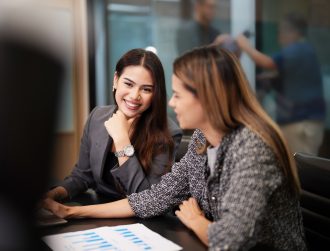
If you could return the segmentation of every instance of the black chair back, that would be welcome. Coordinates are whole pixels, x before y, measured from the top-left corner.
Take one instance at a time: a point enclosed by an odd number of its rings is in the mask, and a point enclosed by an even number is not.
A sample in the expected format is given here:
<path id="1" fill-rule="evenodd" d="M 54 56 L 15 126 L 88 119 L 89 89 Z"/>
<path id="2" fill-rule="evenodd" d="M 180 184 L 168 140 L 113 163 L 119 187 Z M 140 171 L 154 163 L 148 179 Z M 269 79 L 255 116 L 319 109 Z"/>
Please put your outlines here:
<path id="1" fill-rule="evenodd" d="M 191 137 L 192 136 L 184 135 L 181 140 L 180 144 L 177 150 L 175 157 L 175 162 L 179 162 L 182 157 L 186 154 Z"/>
<path id="2" fill-rule="evenodd" d="M 307 244 L 310 251 L 330 250 L 330 159 L 318 157 L 303 153 L 295 153 L 294 157 L 296 161 L 301 184 L 302 190 L 301 199 L 300 201 L 302 209 L 303 218 Z"/>

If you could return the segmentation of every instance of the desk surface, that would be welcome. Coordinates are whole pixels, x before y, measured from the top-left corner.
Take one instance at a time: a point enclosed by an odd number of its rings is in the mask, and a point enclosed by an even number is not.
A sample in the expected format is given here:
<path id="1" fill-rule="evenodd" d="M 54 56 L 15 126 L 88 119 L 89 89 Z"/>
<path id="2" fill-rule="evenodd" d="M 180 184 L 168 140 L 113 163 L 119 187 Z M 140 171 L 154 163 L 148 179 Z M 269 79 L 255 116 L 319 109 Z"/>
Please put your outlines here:
<path id="1" fill-rule="evenodd" d="M 40 228 L 42 236 L 70 232 L 90 229 L 105 226 L 113 226 L 137 223 L 141 223 L 153 231 L 181 246 L 185 250 L 203 251 L 207 249 L 196 236 L 195 234 L 182 224 L 176 216 L 167 215 L 165 216 L 161 216 L 148 219 L 133 218 L 113 219 L 69 219 L 69 222 L 63 225 Z M 88 193 L 74 199 L 74 201 L 84 205 L 89 204 L 103 203 L 107 202 L 105 198 L 90 191 Z"/>

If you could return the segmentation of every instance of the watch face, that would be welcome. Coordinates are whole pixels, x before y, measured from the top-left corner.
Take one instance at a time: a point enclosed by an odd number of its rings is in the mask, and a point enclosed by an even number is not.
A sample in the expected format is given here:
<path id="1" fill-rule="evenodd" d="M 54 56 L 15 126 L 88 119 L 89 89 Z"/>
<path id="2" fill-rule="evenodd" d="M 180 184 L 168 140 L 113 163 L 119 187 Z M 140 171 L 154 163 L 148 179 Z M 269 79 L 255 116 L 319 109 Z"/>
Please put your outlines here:
<path id="1" fill-rule="evenodd" d="M 134 147 L 131 145 L 129 145 L 125 147 L 124 152 L 126 156 L 130 157 L 134 155 Z"/>

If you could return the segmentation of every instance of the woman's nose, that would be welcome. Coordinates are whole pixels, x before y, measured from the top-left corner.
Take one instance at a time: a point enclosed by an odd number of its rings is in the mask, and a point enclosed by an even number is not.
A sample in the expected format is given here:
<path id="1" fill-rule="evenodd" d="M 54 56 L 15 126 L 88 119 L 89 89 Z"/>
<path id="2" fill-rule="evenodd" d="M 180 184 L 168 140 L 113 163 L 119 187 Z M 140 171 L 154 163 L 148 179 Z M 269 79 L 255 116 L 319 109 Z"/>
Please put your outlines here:
<path id="1" fill-rule="evenodd" d="M 174 108 L 174 106 L 173 95 L 168 102 L 168 105 L 173 108 Z"/>
<path id="2" fill-rule="evenodd" d="M 140 94 L 139 89 L 137 88 L 133 88 L 130 93 L 130 98 L 134 100 L 139 100 Z"/>

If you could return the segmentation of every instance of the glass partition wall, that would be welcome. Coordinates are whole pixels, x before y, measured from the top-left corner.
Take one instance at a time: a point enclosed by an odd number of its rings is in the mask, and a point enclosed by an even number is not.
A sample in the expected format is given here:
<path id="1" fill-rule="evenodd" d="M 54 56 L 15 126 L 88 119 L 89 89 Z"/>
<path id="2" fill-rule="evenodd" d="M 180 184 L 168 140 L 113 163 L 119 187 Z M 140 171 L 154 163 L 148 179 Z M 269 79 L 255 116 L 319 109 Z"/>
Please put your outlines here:
<path id="1" fill-rule="evenodd" d="M 329 76 L 330 58 L 330 49 L 328 45 L 330 41 L 330 19 L 327 13 L 330 9 L 330 2 L 319 0 L 299 0 L 285 1 L 257 0 L 256 5 L 256 48 L 272 58 L 277 66 L 277 70 L 273 72 L 257 66 L 256 77 L 256 91 L 261 102 L 266 110 L 281 127 L 293 151 L 299 151 L 330 158 L 330 80 Z"/>
<path id="2" fill-rule="evenodd" d="M 171 77 L 173 60 L 183 52 L 197 46 L 214 43 L 219 34 L 229 33 L 233 40 L 231 44 L 221 45 L 231 50 L 236 50 L 235 38 L 243 32 L 249 39 L 251 46 L 273 59 L 275 68 L 269 69 L 263 67 L 244 52 L 240 53 L 240 60 L 250 83 L 261 103 L 272 118 L 283 128 L 290 142 L 297 139 L 297 145 L 308 145 L 307 149 L 298 147 L 297 150 L 313 153 L 330 158 L 330 46 L 330 18 L 328 14 L 330 7 L 330 2 L 325 0 L 294 0 L 290 1 L 278 0 L 163 0 L 98 0 L 92 1 L 90 13 L 92 36 L 90 53 L 94 58 L 90 62 L 94 68 L 95 77 L 91 82 L 94 95 L 92 106 L 113 103 L 111 89 L 115 64 L 122 54 L 132 48 L 147 48 L 156 52 L 162 61 L 166 74 L 167 96 L 171 97 Z M 175 119 L 173 112 L 168 108 L 169 114 Z M 292 131 L 300 134 L 292 136 Z"/>

